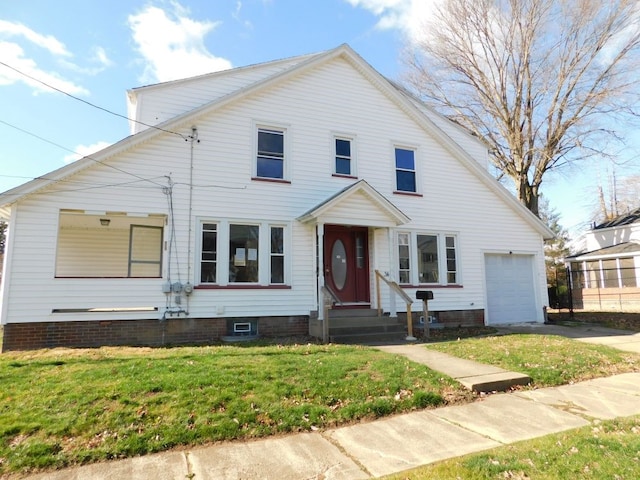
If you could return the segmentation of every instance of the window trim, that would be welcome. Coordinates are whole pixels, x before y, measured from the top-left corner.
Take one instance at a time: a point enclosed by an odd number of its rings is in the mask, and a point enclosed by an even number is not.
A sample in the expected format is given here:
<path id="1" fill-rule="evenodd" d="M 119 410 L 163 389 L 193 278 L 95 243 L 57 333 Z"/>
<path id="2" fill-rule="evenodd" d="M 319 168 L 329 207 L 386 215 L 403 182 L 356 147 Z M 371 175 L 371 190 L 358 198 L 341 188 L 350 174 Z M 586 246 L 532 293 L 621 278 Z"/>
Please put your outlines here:
<path id="1" fill-rule="evenodd" d="M 291 127 L 285 124 L 274 122 L 264 122 L 254 120 L 252 123 L 252 134 L 253 142 L 251 154 L 252 156 L 252 180 L 280 183 L 290 183 L 290 143 Z M 282 178 L 276 177 L 258 176 L 258 158 L 259 132 L 262 131 L 282 132 L 283 140 Z"/>
<path id="2" fill-rule="evenodd" d="M 332 164 L 332 175 L 337 177 L 352 178 L 358 178 L 357 169 L 357 160 L 356 135 L 334 132 L 332 132 L 331 137 L 331 150 L 332 154 L 331 158 Z M 337 172 L 336 163 L 337 163 L 338 155 L 336 147 L 337 140 L 350 141 L 350 155 L 349 159 L 350 165 L 350 172 L 347 174 Z"/>
<path id="3" fill-rule="evenodd" d="M 145 225 L 137 224 L 131 224 L 129 234 L 128 270 L 127 278 L 162 278 L 163 251 L 162 247 L 164 239 L 164 228 L 160 226 Z M 160 235 L 158 249 L 159 258 L 153 261 L 147 260 L 133 260 L 134 236 L 134 229 L 150 229 L 159 230 Z M 158 265 L 158 274 L 155 276 L 146 276 L 140 277 L 136 276 L 132 276 L 132 266 L 135 264 L 154 265 Z"/>
<path id="4" fill-rule="evenodd" d="M 462 283 L 460 263 L 460 236 L 458 233 L 438 231 L 406 230 L 397 230 L 395 236 L 395 271 L 397 275 L 399 285 L 404 288 L 418 287 L 441 288 L 458 288 L 462 287 Z M 438 272 L 438 281 L 430 283 L 422 283 L 419 279 L 419 268 L 418 247 L 417 236 L 435 236 L 437 240 Z M 409 283 L 400 283 L 400 235 L 408 235 L 409 253 Z M 448 283 L 449 273 L 446 256 L 447 252 L 446 239 L 450 237 L 454 238 L 454 246 L 456 266 L 456 283 Z"/>
<path id="5" fill-rule="evenodd" d="M 226 218 L 198 217 L 200 235 L 194 256 L 198 266 L 194 269 L 194 286 L 201 289 L 219 289 L 223 288 L 234 289 L 260 288 L 285 289 L 290 288 L 291 276 L 291 246 L 292 226 L 290 222 L 274 221 L 269 220 L 259 221 L 246 219 Z M 229 277 L 230 245 L 230 237 L 231 225 L 246 225 L 258 227 L 258 282 L 232 282 Z M 201 282 L 202 233 L 204 224 L 217 224 L 216 283 Z M 273 227 L 283 228 L 283 269 L 284 283 L 271 283 L 271 231 Z"/>
<path id="6" fill-rule="evenodd" d="M 219 254 L 220 244 L 219 240 L 220 234 L 220 226 L 219 222 L 209 221 L 201 221 L 199 225 L 200 226 L 199 230 L 198 255 L 198 269 L 196 269 L 197 278 L 196 285 L 216 285 L 219 279 L 218 272 L 219 268 L 218 267 L 220 260 Z M 217 281 L 212 282 L 202 282 L 202 265 L 204 261 L 202 257 L 203 253 L 203 236 L 205 232 L 205 225 L 215 225 L 216 241 L 216 249 L 215 253 L 216 257 L 216 261 L 208 261 L 205 263 L 214 263 L 215 267 L 214 275 Z M 208 233 L 214 230 L 207 229 Z"/>
<path id="7" fill-rule="evenodd" d="M 393 193 L 398 194 L 412 196 L 422 196 L 420 169 L 419 168 L 419 156 L 420 150 L 418 146 L 402 142 L 394 142 L 392 145 L 391 150 L 394 184 Z M 407 190 L 403 190 L 399 189 L 397 177 L 398 171 L 410 171 L 414 173 L 415 191 Z M 403 169 L 399 169 L 397 165 L 397 160 L 396 156 L 397 150 L 413 151 L 413 170 Z"/>

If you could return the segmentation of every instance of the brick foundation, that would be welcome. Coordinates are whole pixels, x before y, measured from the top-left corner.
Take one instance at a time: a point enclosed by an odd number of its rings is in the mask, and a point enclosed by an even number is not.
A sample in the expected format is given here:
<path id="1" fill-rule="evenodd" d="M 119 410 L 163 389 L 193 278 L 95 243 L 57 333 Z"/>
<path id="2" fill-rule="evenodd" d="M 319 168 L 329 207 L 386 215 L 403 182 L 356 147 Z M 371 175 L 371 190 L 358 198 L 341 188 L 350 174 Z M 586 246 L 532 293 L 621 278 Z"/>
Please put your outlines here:
<path id="1" fill-rule="evenodd" d="M 2 351 L 23 350 L 62 347 L 76 347 L 81 348 L 107 346 L 150 346 L 155 347 L 175 345 L 210 344 L 218 343 L 221 337 L 227 334 L 227 318 L 202 319 L 184 318 L 182 319 L 169 319 L 162 321 L 156 319 L 138 320 L 55 322 L 41 322 L 4 325 Z M 293 316 L 289 317 L 258 317 L 258 332 L 261 337 L 305 336 L 309 333 L 308 316 Z"/>

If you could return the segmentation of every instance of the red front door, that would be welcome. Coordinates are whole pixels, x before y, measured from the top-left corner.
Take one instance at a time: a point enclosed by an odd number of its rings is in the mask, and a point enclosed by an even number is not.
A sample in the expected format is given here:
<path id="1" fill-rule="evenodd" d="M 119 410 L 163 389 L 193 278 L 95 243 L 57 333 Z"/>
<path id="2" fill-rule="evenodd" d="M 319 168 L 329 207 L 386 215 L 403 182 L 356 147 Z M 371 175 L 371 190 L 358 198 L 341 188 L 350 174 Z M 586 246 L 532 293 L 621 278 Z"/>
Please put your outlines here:
<path id="1" fill-rule="evenodd" d="M 325 229 L 324 240 L 324 262 L 325 282 L 333 291 L 344 305 L 370 303 L 369 288 L 368 241 L 368 230 L 364 227 L 350 227 L 327 225 Z"/>

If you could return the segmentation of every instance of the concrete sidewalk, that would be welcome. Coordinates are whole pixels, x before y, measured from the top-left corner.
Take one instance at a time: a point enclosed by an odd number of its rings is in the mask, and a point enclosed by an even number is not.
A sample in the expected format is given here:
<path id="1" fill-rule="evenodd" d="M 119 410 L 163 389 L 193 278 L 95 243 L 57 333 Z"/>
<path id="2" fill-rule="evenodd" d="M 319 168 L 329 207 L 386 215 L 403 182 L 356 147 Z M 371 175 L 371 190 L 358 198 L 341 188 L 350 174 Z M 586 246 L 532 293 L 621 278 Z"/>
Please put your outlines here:
<path id="1" fill-rule="evenodd" d="M 556 335 L 563 336 L 587 343 L 606 345 L 622 350 L 635 353 L 640 353 L 640 332 L 634 332 L 608 328 L 593 324 L 592 325 L 586 324 L 567 326 L 551 324 L 526 324 L 524 325 L 510 326 L 498 328 L 499 333 L 518 333 L 535 334 Z"/>
<path id="2" fill-rule="evenodd" d="M 75 468 L 29 477 L 33 479 L 64 480 L 130 479 L 134 480 L 277 479 L 363 479 L 382 476 L 446 459 L 588 425 L 595 419 L 607 419 L 640 414 L 640 372 L 592 380 L 572 385 L 488 396 L 470 404 L 409 413 L 375 421 L 322 431 L 290 435 L 253 441 L 224 443 Z M 481 372 L 491 375 L 497 373 L 486 365 L 462 362 L 446 355 L 428 358 L 419 351 L 426 350 L 424 345 L 380 347 L 393 353 L 405 355 L 415 361 L 440 362 L 441 368 L 458 369 L 461 376 Z M 615 332 L 566 330 L 556 327 L 553 334 L 572 333 L 580 340 L 604 338 L 596 343 L 608 342 L 621 335 Z M 611 346 L 640 343 L 640 335 L 627 335 L 622 342 L 615 341 Z M 552 333 L 541 329 L 537 333 Z"/>

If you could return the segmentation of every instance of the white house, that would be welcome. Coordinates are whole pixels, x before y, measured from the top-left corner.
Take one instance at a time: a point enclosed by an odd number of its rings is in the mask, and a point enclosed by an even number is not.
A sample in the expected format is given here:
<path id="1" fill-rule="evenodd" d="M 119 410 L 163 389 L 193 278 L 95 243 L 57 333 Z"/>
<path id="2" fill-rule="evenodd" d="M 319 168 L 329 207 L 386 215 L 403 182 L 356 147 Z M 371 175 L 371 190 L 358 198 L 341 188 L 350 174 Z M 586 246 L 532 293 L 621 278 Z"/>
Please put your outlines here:
<path id="1" fill-rule="evenodd" d="M 488 152 L 484 144 L 453 123 L 441 117 L 379 74 L 346 44 L 329 51 L 129 90 L 128 95 L 131 135 L 112 146 L 0 195 L 0 214 L 9 224 L 1 297 L 4 350 L 66 345 L 144 344 L 149 345 L 210 342 L 236 332 L 266 335 L 297 335 L 313 333 L 312 323 L 324 321 L 323 301 L 332 293 L 336 308 L 378 309 L 393 317 L 408 310 L 397 289 L 415 299 L 416 290 L 428 289 L 435 295 L 428 306 L 442 324 L 543 322 L 543 309 L 547 302 L 543 240 L 554 235 L 487 172 Z M 422 303 L 416 300 L 413 311 L 421 312 Z"/>
<path id="2" fill-rule="evenodd" d="M 587 310 L 640 312 L 640 207 L 610 220 L 594 226 L 580 238 L 582 246 L 581 251 L 567 258 L 566 263 L 570 267 L 573 304 L 574 308 Z"/>

